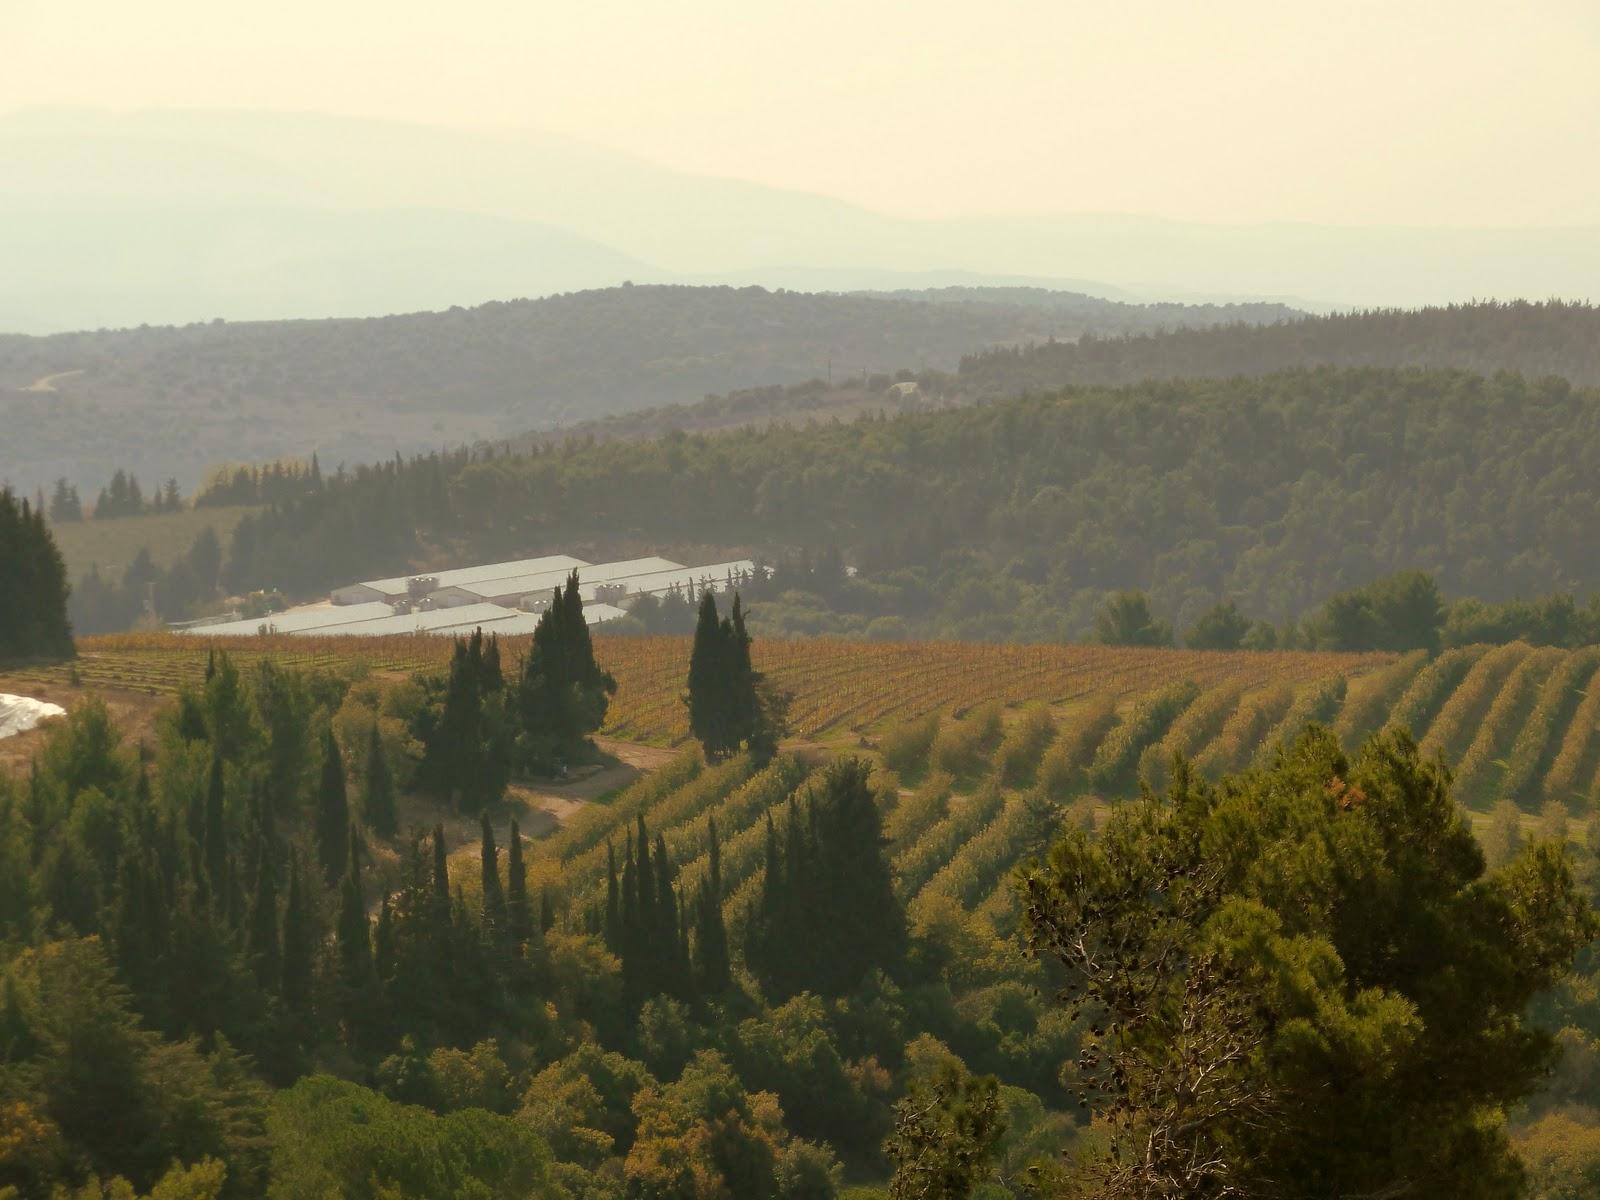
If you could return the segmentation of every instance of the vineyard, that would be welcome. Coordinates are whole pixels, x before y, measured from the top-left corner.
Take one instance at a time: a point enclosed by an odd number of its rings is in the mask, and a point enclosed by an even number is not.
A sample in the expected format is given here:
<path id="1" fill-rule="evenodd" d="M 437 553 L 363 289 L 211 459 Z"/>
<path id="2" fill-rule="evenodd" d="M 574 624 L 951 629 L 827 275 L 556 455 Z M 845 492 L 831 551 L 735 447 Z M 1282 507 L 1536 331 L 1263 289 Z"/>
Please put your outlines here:
<path id="1" fill-rule="evenodd" d="M 892 770 L 911 775 L 928 763 L 955 780 L 991 774 L 1008 791 L 1037 783 L 1057 796 L 1077 789 L 1108 799 L 1131 794 L 1141 778 L 1160 784 L 1173 755 L 1181 752 L 1209 777 L 1263 763 L 1271 748 L 1312 720 L 1330 725 L 1349 747 L 1386 723 L 1406 725 L 1427 752 L 1440 754 L 1456 768 L 1462 802 L 1481 810 L 1507 794 L 1530 811 L 1555 798 L 1580 811 L 1595 798 L 1600 757 L 1600 651 L 1533 648 L 1521 643 L 1424 655 L 1220 652 L 1089 646 L 758 640 L 755 665 L 791 697 L 790 732 L 800 743 L 876 748 Z M 449 639 L 410 636 L 367 639 L 246 638 L 200 642 L 161 633 L 85 638 L 76 663 L 10 672 L 0 686 L 12 690 L 68 685 L 160 697 L 202 677 L 210 650 L 226 650 L 243 665 L 267 655 L 285 664 L 392 672 L 442 667 L 451 651 Z M 682 692 L 690 649 L 687 638 L 598 638 L 597 656 L 619 681 L 605 733 L 619 739 L 671 747 L 688 738 Z M 526 639 L 511 639 L 504 649 L 511 663 L 524 651 Z"/>
<path id="2" fill-rule="evenodd" d="M 1456 765 L 1460 799 L 1480 811 L 1507 795 L 1531 812 L 1553 799 L 1580 813 L 1600 798 L 1600 649 L 1568 651 L 1515 644 L 1425 656 L 1207 652 L 1103 647 L 766 641 L 756 644 L 756 665 L 791 695 L 792 750 L 760 769 L 745 756 L 708 767 L 693 746 L 619 793 L 575 813 L 533 850 L 533 876 L 577 922 L 603 901 L 608 848 L 621 844 L 640 812 L 662 837 L 691 889 L 704 870 L 712 820 L 719 832 L 730 929 L 738 931 L 759 894 L 768 814 L 804 799 L 815 764 L 827 751 L 854 750 L 873 755 L 897 890 L 916 924 L 956 921 L 980 936 L 1004 933 L 1015 919 L 1007 881 L 1015 863 L 1044 846 L 1062 820 L 1091 825 L 1146 781 L 1160 787 L 1177 752 L 1210 778 L 1263 763 L 1309 721 L 1328 724 L 1349 748 L 1388 723 L 1404 723 L 1424 747 Z M 600 639 L 596 653 L 619 680 L 607 732 L 617 738 L 672 746 L 687 740 L 681 694 L 689 649 L 686 639 Z M 160 696 L 201 677 L 211 646 L 160 634 L 87 639 L 76 664 L 8 674 L 0 689 L 66 683 Z M 244 664 L 265 654 L 296 664 L 397 671 L 441 666 L 451 649 L 447 639 L 247 639 L 220 645 Z"/>
<path id="3" fill-rule="evenodd" d="M 964 710 L 987 701 L 1009 706 L 1041 701 L 1060 706 L 1093 696 L 1134 697 L 1180 679 L 1206 689 L 1223 682 L 1245 689 L 1297 685 L 1335 675 L 1368 673 L 1392 661 L 1392 656 L 1293 652 L 1269 653 L 1162 650 L 1121 647 L 757 639 L 754 664 L 793 697 L 789 716 L 793 734 L 811 740 L 876 729 L 906 717 Z M 82 639 L 75 664 L 19 671 L 6 677 L 20 683 L 77 680 L 91 686 L 170 694 L 202 677 L 209 652 L 225 650 L 243 665 L 265 656 L 287 665 L 335 667 L 359 662 L 376 671 L 443 668 L 451 652 L 450 639 L 412 636 L 368 638 L 244 637 L 199 640 L 164 634 L 119 634 Z M 687 673 L 689 640 L 676 637 L 600 638 L 595 641 L 597 658 L 619 682 L 606 732 L 612 736 L 659 745 L 678 745 L 688 734 L 681 693 Z M 514 663 L 527 647 L 528 637 L 503 642 L 504 660 Z"/>

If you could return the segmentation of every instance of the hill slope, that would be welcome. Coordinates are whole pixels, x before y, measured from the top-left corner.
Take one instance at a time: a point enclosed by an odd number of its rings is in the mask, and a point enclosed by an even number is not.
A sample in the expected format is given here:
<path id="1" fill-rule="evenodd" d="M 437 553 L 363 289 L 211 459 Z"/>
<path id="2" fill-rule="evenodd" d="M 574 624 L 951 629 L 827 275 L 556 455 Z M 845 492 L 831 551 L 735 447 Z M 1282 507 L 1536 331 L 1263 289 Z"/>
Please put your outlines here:
<path id="1" fill-rule="evenodd" d="M 1600 385 L 1600 308 L 1592 304 L 1520 301 L 1305 317 L 1262 325 L 1180 329 L 1118 338 L 980 351 L 962 359 L 960 387 L 977 398 L 1056 389 L 1073 385 L 1119 385 L 1147 379 L 1222 378 L 1313 366 L 1458 368 L 1484 374 L 1513 370 L 1535 378 L 1553 374 L 1586 386 Z"/>
<path id="2" fill-rule="evenodd" d="M 638 286 L 374 319 L 224 323 L 0 339 L 0 414 L 9 435 L 0 443 L 0 477 L 29 492 L 63 474 L 91 493 L 120 465 L 150 480 L 176 475 L 189 491 L 210 464 L 321 454 L 324 463 L 359 462 L 689 399 L 753 383 L 786 383 L 827 375 L 894 370 L 907 365 L 951 369 L 964 352 L 999 343 L 1153 328 L 1181 321 L 1196 324 L 1284 317 L 1281 306 L 1138 306 L 1077 296 L 1054 304 L 978 301 L 942 302 L 765 291 L 759 288 Z"/>

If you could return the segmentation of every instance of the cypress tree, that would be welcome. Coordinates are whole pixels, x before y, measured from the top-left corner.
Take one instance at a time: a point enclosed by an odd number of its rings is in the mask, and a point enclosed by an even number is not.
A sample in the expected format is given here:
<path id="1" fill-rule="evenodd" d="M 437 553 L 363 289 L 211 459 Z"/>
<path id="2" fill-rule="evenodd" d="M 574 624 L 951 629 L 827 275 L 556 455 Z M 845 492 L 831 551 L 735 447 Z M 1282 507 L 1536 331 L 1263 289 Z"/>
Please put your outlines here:
<path id="1" fill-rule="evenodd" d="M 282 967 L 280 993 L 289 1012 L 302 1020 L 308 1016 L 310 1011 L 316 938 L 311 927 L 311 920 L 305 899 L 300 866 L 297 859 L 291 862 L 288 894 L 284 916 L 282 944 Z"/>
<path id="2" fill-rule="evenodd" d="M 447 910 L 450 898 L 448 871 L 448 862 L 444 829 L 442 823 L 436 823 L 432 833 L 432 854 L 433 860 L 432 881 L 435 904 L 443 904 Z"/>
<path id="3" fill-rule="evenodd" d="M 541 935 L 548 934 L 554 926 L 555 920 L 549 887 L 541 888 L 539 923 L 538 927 Z"/>
<path id="4" fill-rule="evenodd" d="M 718 617 L 714 596 L 709 589 L 702 593 L 691 653 L 687 682 L 690 732 L 700 742 L 707 759 L 715 761 L 730 752 L 730 716 L 727 683 L 729 675 L 725 630 Z"/>
<path id="5" fill-rule="evenodd" d="M 225 801 L 224 768 L 220 753 L 213 752 L 203 819 L 203 843 L 206 874 L 212 896 L 221 904 L 226 902 L 227 888 L 226 868 L 227 850 L 225 826 Z"/>
<path id="6" fill-rule="evenodd" d="M 347 1040 L 353 1045 L 363 1044 L 373 1016 L 372 986 L 374 979 L 370 927 L 361 883 L 360 842 L 357 832 L 352 825 L 349 835 L 349 861 L 341 886 L 341 901 L 336 933 L 343 1014 Z"/>
<path id="7" fill-rule="evenodd" d="M 520 830 L 518 822 L 514 819 L 510 822 L 506 898 L 507 920 L 512 942 L 520 950 L 534 937 L 527 893 L 527 877 Z"/>
<path id="8" fill-rule="evenodd" d="M 333 734 L 330 728 L 323 735 L 323 762 L 318 795 L 316 830 L 319 859 L 328 883 L 336 884 L 346 867 L 350 853 L 349 837 L 350 817 L 343 760 Z"/>
<path id="9" fill-rule="evenodd" d="M 495 941 L 504 938 L 508 935 L 506 898 L 498 868 L 498 853 L 490 820 L 486 811 L 481 816 L 480 871 L 482 898 L 481 924 L 486 935 Z"/>
<path id="10" fill-rule="evenodd" d="M 363 815 L 367 823 L 378 836 L 391 839 L 396 833 L 398 825 L 393 775 L 378 726 L 375 721 L 369 740 L 363 809 Z"/>
<path id="11" fill-rule="evenodd" d="M 396 954 L 393 915 L 390 895 L 387 891 L 382 898 L 373 938 L 374 973 L 380 983 L 386 984 L 393 979 L 396 965 Z"/>
<path id="12" fill-rule="evenodd" d="M 263 852 L 258 857 L 255 887 L 250 916 L 247 946 L 257 981 L 264 990 L 276 991 L 281 983 L 281 958 L 279 949 L 278 902 L 275 867 L 272 854 Z"/>
<path id="13" fill-rule="evenodd" d="M 604 940 L 607 947 L 613 954 L 620 954 L 623 942 L 622 921 L 619 892 L 619 885 L 613 844 L 608 839 L 607 846 L 607 891 L 604 924 Z"/>
<path id="14" fill-rule="evenodd" d="M 726 930 L 722 912 L 723 894 L 720 860 L 720 848 L 714 817 L 709 822 L 709 861 L 707 873 L 702 879 L 696 903 L 695 980 L 702 994 L 715 995 L 725 991 L 732 981 Z"/>

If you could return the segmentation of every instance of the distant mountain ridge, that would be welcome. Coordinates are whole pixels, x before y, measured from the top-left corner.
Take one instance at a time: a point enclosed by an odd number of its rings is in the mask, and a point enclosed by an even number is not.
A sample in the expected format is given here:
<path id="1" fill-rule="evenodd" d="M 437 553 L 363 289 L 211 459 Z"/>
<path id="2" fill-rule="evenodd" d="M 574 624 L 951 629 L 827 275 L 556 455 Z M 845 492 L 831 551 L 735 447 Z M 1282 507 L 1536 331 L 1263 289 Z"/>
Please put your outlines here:
<path id="1" fill-rule="evenodd" d="M 962 354 L 994 345 L 1194 324 L 1281 319 L 1293 312 L 1281 306 L 1137 306 L 1079 296 L 1026 304 L 977 298 L 942 301 L 708 287 L 639 285 L 379 318 L 211 323 L 26 337 L 0 335 L 0 478 L 30 491 L 64 475 L 92 493 L 120 466 L 151 482 L 175 475 L 188 489 L 216 464 L 320 455 L 325 464 L 358 463 L 700 398 L 742 387 L 920 369 L 954 370 Z"/>
<path id="2" fill-rule="evenodd" d="M 544 134 L 475 132 L 313 114 L 35 110 L 0 116 L 0 327 L 29 332 L 195 320 L 380 314 L 506 295 L 535 296 L 633 282 L 740 282 L 817 290 L 893 289 L 927 283 L 1033 281 L 1106 296 L 1152 299 L 1307 297 L 1298 307 L 1406 305 L 1532 295 L 1598 298 L 1600 229 L 1430 229 L 1297 224 L 1205 225 L 1123 214 L 1071 214 L 920 221 L 879 214 L 827 196 L 690 174 Z"/>

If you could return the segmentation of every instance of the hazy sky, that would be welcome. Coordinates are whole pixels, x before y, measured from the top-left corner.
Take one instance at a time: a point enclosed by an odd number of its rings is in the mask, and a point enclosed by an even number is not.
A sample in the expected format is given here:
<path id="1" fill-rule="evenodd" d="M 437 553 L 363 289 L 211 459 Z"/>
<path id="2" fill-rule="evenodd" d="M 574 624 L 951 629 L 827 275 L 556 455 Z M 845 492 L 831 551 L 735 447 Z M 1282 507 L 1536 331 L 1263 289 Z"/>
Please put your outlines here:
<path id="1" fill-rule="evenodd" d="M 0 110 L 40 104 L 313 110 L 460 126 L 540 128 L 690 170 L 833 194 L 900 216 L 1113 210 L 1201 220 L 1514 225 L 1600 223 L 1600 0 L 1016 0 L 889 2 L 878 0 L 595 0 L 497 3 L 486 0 L 281 0 L 250 4 L 197 0 L 0 0 Z"/>

